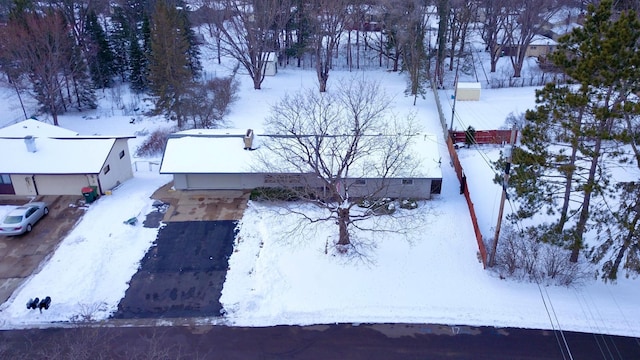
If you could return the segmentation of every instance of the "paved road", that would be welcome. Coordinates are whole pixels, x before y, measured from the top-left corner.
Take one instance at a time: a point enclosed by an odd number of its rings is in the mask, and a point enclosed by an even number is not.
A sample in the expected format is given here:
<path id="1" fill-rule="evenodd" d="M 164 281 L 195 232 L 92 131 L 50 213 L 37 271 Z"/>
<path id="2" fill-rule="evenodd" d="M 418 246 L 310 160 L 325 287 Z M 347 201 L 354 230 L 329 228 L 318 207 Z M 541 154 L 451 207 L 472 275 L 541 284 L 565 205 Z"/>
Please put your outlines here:
<path id="1" fill-rule="evenodd" d="M 549 331 L 477 327 L 428 325 L 384 324 L 353 326 L 340 324 L 303 327 L 289 326 L 254 328 L 215 326 L 145 328 L 127 327 L 113 327 L 9 331 L 0 332 L 0 359 L 32 358 L 65 359 L 95 359 L 100 358 L 117 359 L 150 358 L 175 359 L 436 359 L 507 359 L 511 360 L 558 359 L 638 359 L 640 355 L 639 339 L 565 332 L 565 337 L 571 351 L 571 357 L 558 344 L 555 334 Z"/>

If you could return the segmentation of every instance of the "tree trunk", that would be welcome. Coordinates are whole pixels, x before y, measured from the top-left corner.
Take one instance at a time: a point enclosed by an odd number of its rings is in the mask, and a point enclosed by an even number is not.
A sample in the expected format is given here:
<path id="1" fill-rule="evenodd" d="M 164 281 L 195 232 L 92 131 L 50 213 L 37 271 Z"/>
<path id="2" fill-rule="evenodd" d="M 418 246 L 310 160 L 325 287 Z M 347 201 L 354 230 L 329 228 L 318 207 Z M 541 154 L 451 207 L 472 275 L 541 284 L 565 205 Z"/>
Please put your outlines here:
<path id="1" fill-rule="evenodd" d="M 356 68 L 359 69 L 360 69 L 360 33 L 359 31 L 356 31 Z"/>
<path id="2" fill-rule="evenodd" d="M 582 207 L 576 228 L 573 242 L 570 247 L 572 252 L 571 251 L 570 261 L 575 263 L 578 260 L 579 252 L 583 244 L 583 235 L 586 230 L 586 226 L 590 211 L 589 209 L 591 197 L 595 183 L 595 178 L 596 172 L 600 158 L 600 153 L 602 142 L 601 138 L 597 137 L 596 140 L 593 152 L 594 154 L 591 160 L 591 163 L 587 180 L 585 184 L 584 197 L 583 201 L 581 205 Z"/>
<path id="3" fill-rule="evenodd" d="M 438 33 L 438 46 L 436 64 L 436 80 L 441 87 L 443 86 L 444 76 L 444 59 L 446 52 L 446 33 L 448 25 L 448 21 L 449 5 L 448 0 L 438 0 L 437 10 L 439 18 Z"/>
<path id="4" fill-rule="evenodd" d="M 392 70 L 393 72 L 397 72 L 399 69 L 399 56 L 398 58 L 397 56 L 393 58 L 393 66 Z"/>
<path id="5" fill-rule="evenodd" d="M 258 70 L 254 72 L 252 78 L 255 90 L 259 90 L 261 89 L 262 75 L 260 69 L 258 69 Z"/>
<path id="6" fill-rule="evenodd" d="M 563 200 L 563 204 L 560 213 L 560 218 L 557 227 L 558 234 L 562 231 L 566 222 L 568 218 L 568 213 L 572 186 L 573 176 L 576 170 L 572 170 L 566 175 L 566 183 L 564 195 Z M 575 169 L 575 164 L 577 160 L 577 156 L 578 144 L 576 140 L 572 144 L 572 152 L 570 158 L 570 165 Z M 582 125 L 582 120 L 584 112 L 584 108 L 581 108 L 579 114 L 576 125 L 579 129 Z"/>
<path id="7" fill-rule="evenodd" d="M 326 92 L 327 88 L 327 86 L 328 74 L 318 73 L 319 87 L 319 91 L 322 92 Z"/>
<path id="8" fill-rule="evenodd" d="M 497 62 L 499 61 L 501 49 L 495 45 L 494 44 L 495 48 L 490 48 L 491 53 L 490 60 L 490 71 L 491 73 L 495 73 L 497 68 Z"/>
<path id="9" fill-rule="evenodd" d="M 348 225 L 350 221 L 349 210 L 348 208 L 339 208 L 337 212 L 338 216 L 339 234 L 339 238 L 338 245 L 346 246 L 350 244 L 350 238 L 348 230 Z"/>
<path id="10" fill-rule="evenodd" d="M 353 60 L 352 58 L 351 39 L 351 30 L 348 30 L 347 49 L 347 64 L 350 72 L 352 69 L 352 64 Z"/>
<path id="11" fill-rule="evenodd" d="M 622 246 L 619 250 L 615 260 L 607 276 L 608 280 L 616 280 L 618 271 L 623 258 L 628 249 L 631 244 L 632 239 L 634 234 L 633 230 L 629 230 L 629 231 Z M 637 224 L 640 219 L 640 213 L 636 213 L 636 215 L 633 220 L 631 229 L 635 229 Z"/>

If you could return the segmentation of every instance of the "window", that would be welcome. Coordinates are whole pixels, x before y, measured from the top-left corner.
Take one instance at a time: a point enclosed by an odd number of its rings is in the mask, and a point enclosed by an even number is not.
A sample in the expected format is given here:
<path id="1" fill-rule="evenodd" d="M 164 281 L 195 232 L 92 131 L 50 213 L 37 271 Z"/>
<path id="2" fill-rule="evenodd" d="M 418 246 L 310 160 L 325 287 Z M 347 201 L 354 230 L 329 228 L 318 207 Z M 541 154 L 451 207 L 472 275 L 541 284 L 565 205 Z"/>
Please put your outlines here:
<path id="1" fill-rule="evenodd" d="M 108 165 L 106 165 L 103 171 L 104 174 L 106 175 L 110 170 L 110 166 Z"/>
<path id="2" fill-rule="evenodd" d="M 413 185 L 413 179 L 402 179 L 402 185 Z"/>
<path id="3" fill-rule="evenodd" d="M 366 180 L 364 179 L 356 179 L 353 184 L 355 185 L 359 185 L 361 186 L 366 185 Z"/>
<path id="4" fill-rule="evenodd" d="M 121 159 L 125 156 L 125 152 L 123 149 L 119 154 L 119 158 Z"/>
<path id="5" fill-rule="evenodd" d="M 12 184 L 10 176 L 7 174 L 1 174 L 0 177 L 0 184 Z"/>
<path id="6" fill-rule="evenodd" d="M 279 184 L 283 185 L 290 184 L 300 184 L 302 180 L 301 175 L 293 174 L 274 174 L 276 175 L 267 174 L 264 178 L 264 184 Z"/>

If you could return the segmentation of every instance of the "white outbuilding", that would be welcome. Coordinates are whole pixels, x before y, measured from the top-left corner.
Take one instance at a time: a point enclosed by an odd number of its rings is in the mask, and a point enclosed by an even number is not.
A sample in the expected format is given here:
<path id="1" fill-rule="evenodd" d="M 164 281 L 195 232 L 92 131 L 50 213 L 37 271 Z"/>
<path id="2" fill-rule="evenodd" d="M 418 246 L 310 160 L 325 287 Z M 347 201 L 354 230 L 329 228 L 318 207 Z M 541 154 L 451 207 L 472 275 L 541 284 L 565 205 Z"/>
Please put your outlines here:
<path id="1" fill-rule="evenodd" d="M 456 100 L 463 101 L 479 101 L 481 92 L 481 84 L 478 82 L 458 82 L 456 90 Z"/>

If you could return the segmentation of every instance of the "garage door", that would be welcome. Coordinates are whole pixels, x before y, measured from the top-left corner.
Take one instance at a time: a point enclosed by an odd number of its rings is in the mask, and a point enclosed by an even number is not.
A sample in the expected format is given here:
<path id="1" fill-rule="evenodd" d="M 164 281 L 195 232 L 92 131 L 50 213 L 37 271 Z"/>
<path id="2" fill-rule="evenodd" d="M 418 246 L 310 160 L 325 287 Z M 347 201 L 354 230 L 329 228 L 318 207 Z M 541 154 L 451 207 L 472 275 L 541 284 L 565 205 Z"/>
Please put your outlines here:
<path id="1" fill-rule="evenodd" d="M 90 185 L 86 175 L 35 175 L 34 178 L 38 194 L 43 195 L 82 195 L 82 188 Z"/>

